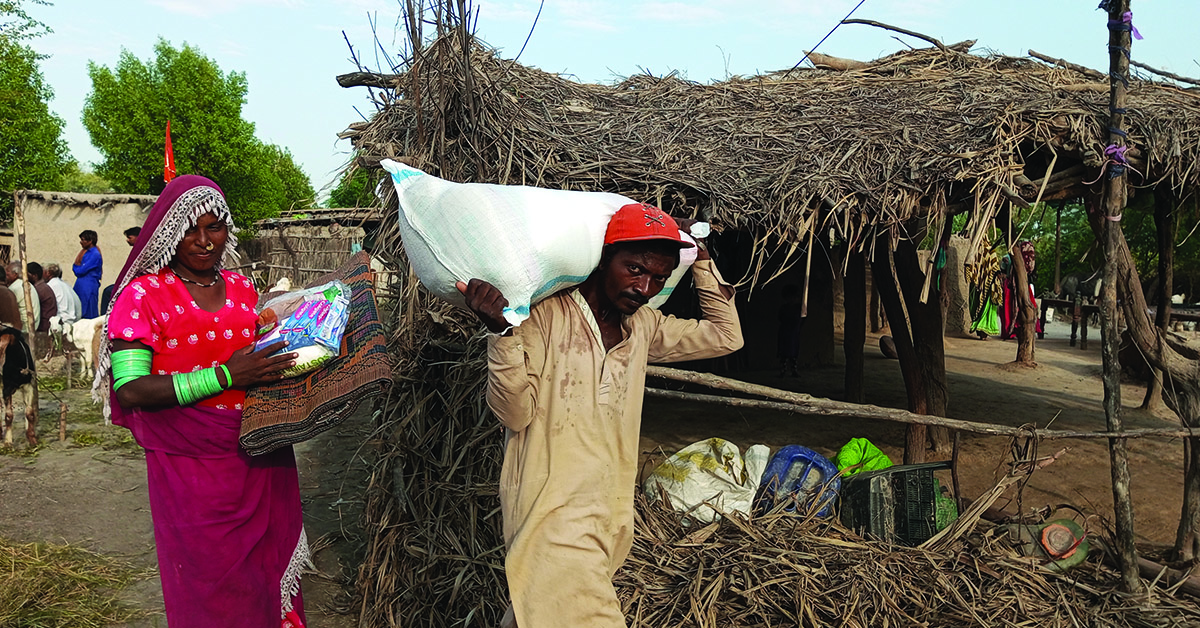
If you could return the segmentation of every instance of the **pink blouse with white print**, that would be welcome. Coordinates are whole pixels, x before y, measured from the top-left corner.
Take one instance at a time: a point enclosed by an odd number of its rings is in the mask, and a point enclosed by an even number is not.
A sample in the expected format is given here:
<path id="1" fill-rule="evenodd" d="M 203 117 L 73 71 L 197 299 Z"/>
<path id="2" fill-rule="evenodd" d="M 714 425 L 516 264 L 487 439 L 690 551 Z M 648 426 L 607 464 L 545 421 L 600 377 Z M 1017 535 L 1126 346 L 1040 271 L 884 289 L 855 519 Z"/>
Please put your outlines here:
<path id="1" fill-rule="evenodd" d="M 118 296 L 108 321 L 109 338 L 146 344 L 153 351 L 152 374 L 166 375 L 199 370 L 215 366 L 228 360 L 234 352 L 253 342 L 257 315 L 255 311 L 258 294 L 249 278 L 230 271 L 220 271 L 226 286 L 226 302 L 216 313 L 203 310 L 189 294 L 183 281 L 167 267 L 155 275 L 144 275 L 132 281 Z M 232 389 L 196 404 L 224 409 L 241 409 L 245 396 L 244 390 Z"/>

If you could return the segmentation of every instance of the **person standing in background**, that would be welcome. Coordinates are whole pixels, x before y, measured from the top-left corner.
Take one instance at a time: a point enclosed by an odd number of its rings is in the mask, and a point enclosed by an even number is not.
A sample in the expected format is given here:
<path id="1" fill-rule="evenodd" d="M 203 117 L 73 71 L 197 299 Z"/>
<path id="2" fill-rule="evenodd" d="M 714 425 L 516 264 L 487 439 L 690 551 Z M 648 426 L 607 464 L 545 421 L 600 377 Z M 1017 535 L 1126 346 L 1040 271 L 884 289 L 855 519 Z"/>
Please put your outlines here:
<path id="1" fill-rule="evenodd" d="M 24 280 L 20 277 L 21 267 L 21 261 L 12 261 L 6 267 L 6 280 L 9 289 L 16 299 L 22 327 L 28 323 L 28 308 L 26 304 L 24 289 Z M 31 295 L 31 303 L 33 310 L 34 332 L 39 323 L 41 314 L 40 303 L 35 289 Z"/>
<path id="2" fill-rule="evenodd" d="M 76 276 L 74 291 L 79 296 L 82 306 L 81 318 L 94 318 L 98 317 L 99 296 L 102 273 L 102 255 L 98 247 L 98 237 L 96 232 L 92 230 L 85 230 L 79 234 L 81 250 L 73 265 L 73 271 Z"/>
<path id="3" fill-rule="evenodd" d="M 52 290 L 56 300 L 58 315 L 63 324 L 70 325 L 80 319 L 81 311 L 81 301 L 70 285 L 63 281 L 61 268 L 58 263 L 52 262 L 46 265 L 43 275 L 47 286 Z"/>
<path id="4" fill-rule="evenodd" d="M 136 226 L 125 230 L 123 233 L 129 246 L 134 247 L 141 232 L 141 227 Z"/>
<path id="5" fill-rule="evenodd" d="M 49 287 L 43 279 L 43 270 L 40 264 L 31 261 L 27 266 L 28 279 L 36 292 L 36 299 L 39 303 L 40 315 L 38 321 L 37 332 L 48 332 L 50 328 L 50 319 L 58 314 L 57 300 L 53 290 Z"/>
<path id="6" fill-rule="evenodd" d="M 0 326 L 4 326 L 13 327 L 19 330 L 23 330 L 25 322 L 21 318 L 16 297 L 10 290 L 4 289 L 0 289 Z"/>

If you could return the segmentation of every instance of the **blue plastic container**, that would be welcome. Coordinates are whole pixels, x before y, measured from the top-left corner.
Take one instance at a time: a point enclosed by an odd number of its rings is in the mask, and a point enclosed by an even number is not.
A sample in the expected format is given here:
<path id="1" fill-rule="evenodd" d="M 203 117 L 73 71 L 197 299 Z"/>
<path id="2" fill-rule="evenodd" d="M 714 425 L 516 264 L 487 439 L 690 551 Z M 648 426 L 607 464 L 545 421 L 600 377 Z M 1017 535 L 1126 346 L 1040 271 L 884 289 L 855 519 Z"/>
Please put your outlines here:
<path id="1" fill-rule="evenodd" d="M 792 501 L 785 509 L 794 513 L 798 502 L 803 513 L 812 507 L 820 507 L 816 514 L 823 517 L 832 514 L 841 483 L 836 466 L 820 454 L 806 447 L 795 445 L 788 445 L 779 450 L 771 460 L 764 473 L 755 503 L 755 511 L 761 514 L 771 510 L 779 500 Z"/>

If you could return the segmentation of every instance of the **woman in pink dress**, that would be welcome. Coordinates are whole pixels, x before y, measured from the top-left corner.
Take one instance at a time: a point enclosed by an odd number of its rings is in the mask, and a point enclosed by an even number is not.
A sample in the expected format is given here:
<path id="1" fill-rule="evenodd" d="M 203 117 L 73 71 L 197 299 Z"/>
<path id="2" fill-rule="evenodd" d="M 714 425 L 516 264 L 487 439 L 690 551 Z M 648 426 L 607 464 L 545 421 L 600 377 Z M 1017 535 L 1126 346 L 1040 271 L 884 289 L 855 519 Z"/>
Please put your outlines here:
<path id="1" fill-rule="evenodd" d="M 146 454 L 149 494 L 168 624 L 173 628 L 298 628 L 304 624 L 299 588 L 300 572 L 310 557 L 303 529 L 295 458 L 290 446 L 253 459 L 237 446 L 246 387 L 279 380 L 281 371 L 294 363 L 294 353 L 271 355 L 284 347 L 284 342 L 254 352 L 257 294 L 249 278 L 221 268 L 235 257 L 231 215 L 220 188 L 202 176 L 175 177 L 160 195 L 118 280 L 106 325 L 94 393 L 103 397 L 114 423 L 129 428 Z"/>

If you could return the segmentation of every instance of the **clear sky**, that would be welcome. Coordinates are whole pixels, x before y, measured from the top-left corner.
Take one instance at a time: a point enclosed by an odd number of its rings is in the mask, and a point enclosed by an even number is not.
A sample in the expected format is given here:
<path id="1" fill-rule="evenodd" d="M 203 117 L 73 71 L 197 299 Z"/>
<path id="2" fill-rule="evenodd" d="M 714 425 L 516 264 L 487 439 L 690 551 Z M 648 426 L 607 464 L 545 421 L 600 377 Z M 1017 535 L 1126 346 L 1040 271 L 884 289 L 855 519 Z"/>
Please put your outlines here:
<path id="1" fill-rule="evenodd" d="M 394 57 L 400 45 L 396 24 L 402 0 L 55 0 L 51 7 L 31 6 L 28 11 L 55 31 L 32 42 L 33 48 L 51 57 L 41 62 L 44 76 L 56 95 L 50 106 L 66 123 L 65 135 L 74 157 L 86 164 L 101 160 L 80 121 L 80 112 L 91 85 L 86 72 L 88 60 L 113 68 L 123 47 L 145 61 L 151 58 L 156 38 L 196 46 L 224 70 L 245 72 L 250 86 L 243 116 L 256 124 L 259 139 L 288 148 L 319 191 L 330 183 L 349 158 L 350 145 L 335 135 L 375 109 L 365 88 L 340 89 L 333 77 L 354 70 L 346 38 L 366 65 L 375 68 L 386 65 L 373 41 L 371 23 L 374 19 L 381 47 Z M 701 83 L 793 67 L 859 0 L 658 1 L 654 0 L 547 0 L 520 62 L 588 82 L 609 83 L 640 71 L 663 75 L 673 71 Z M 866 0 L 853 17 L 884 22 L 937 37 L 948 43 L 977 38 L 976 50 L 1023 56 L 1029 48 L 1098 69 L 1107 67 L 1105 17 L 1092 0 Z M 1186 76 L 1200 77 L 1200 48 L 1195 39 L 1200 19 L 1200 0 L 1133 0 L 1134 22 L 1146 39 L 1134 43 L 1133 59 Z M 517 55 L 530 32 L 539 4 L 536 0 L 474 0 L 478 15 L 477 35 L 509 59 Z M 867 26 L 843 25 L 818 49 L 826 54 L 868 60 L 923 42 Z"/>

